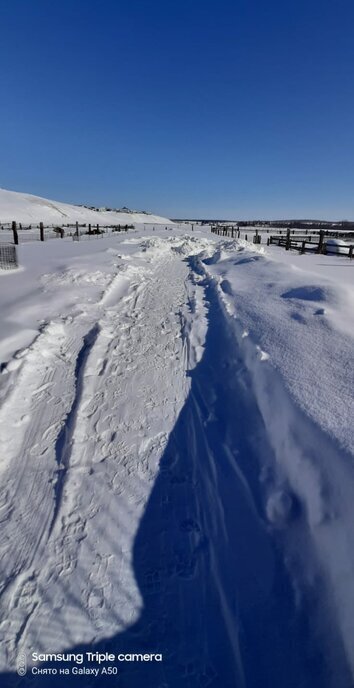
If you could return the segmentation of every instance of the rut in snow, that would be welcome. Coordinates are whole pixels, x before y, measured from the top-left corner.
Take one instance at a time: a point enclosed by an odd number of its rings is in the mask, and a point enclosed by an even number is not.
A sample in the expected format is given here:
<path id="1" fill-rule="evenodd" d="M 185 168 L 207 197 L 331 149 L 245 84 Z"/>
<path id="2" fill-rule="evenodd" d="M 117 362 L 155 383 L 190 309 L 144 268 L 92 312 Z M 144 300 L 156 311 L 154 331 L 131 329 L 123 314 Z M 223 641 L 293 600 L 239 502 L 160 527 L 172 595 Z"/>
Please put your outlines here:
<path id="1" fill-rule="evenodd" d="M 55 444 L 55 455 L 58 466 L 58 473 L 56 482 L 54 488 L 55 501 L 52 519 L 48 532 L 48 538 L 53 529 L 60 507 L 67 469 L 69 465 L 72 441 L 74 432 L 77 413 L 80 404 L 83 388 L 83 381 L 86 363 L 91 350 L 94 345 L 99 333 L 99 326 L 97 322 L 84 337 L 82 347 L 77 356 L 74 378 L 75 382 L 75 389 L 74 396 L 71 407 L 68 413 L 63 426 L 60 431 Z"/>

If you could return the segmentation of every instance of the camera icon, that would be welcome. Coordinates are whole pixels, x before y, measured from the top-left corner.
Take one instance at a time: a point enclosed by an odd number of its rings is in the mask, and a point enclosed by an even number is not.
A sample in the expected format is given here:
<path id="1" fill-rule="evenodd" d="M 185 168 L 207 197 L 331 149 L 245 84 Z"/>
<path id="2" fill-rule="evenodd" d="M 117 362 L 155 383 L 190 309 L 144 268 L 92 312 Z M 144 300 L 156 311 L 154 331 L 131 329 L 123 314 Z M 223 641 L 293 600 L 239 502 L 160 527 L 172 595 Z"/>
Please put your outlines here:
<path id="1" fill-rule="evenodd" d="M 24 653 L 20 653 L 17 658 L 16 665 L 16 670 L 18 675 L 21 676 L 25 676 L 27 672 L 27 661 L 26 654 Z"/>

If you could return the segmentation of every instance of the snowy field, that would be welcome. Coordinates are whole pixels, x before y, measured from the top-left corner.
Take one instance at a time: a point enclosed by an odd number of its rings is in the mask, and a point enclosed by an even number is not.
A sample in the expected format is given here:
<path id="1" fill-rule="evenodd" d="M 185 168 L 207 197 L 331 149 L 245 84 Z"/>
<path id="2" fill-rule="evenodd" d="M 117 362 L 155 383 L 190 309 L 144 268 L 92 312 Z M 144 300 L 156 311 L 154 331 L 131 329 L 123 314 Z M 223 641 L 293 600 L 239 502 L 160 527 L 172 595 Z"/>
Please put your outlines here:
<path id="1" fill-rule="evenodd" d="M 1 341 L 0 418 L 2 448 L 0 462 L 0 553 L 1 557 L 0 634 L 0 686 L 110 685 L 126 688 L 350 688 L 354 686 L 354 398 L 353 394 L 354 264 L 342 256 L 297 255 L 274 247 L 257 247 L 242 240 L 225 240 L 199 227 L 192 231 L 171 227 L 155 231 L 133 230 L 124 235 L 83 242 L 67 240 L 19 245 L 19 270 L 0 274 Z M 162 653 L 162 661 L 118 661 L 118 676 L 79 676 L 38 675 L 21 679 L 15 674 L 18 653 L 53 653 L 64 652 Z"/>

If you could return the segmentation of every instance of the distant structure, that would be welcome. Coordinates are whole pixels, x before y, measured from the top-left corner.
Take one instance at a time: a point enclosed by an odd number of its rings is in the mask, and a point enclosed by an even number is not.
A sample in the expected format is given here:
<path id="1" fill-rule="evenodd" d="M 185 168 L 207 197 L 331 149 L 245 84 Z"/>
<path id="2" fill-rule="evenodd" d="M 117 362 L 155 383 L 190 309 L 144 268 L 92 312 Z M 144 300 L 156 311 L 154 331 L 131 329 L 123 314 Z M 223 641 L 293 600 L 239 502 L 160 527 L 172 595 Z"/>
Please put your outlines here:
<path id="1" fill-rule="evenodd" d="M 112 208 L 104 206 L 100 207 L 93 206 L 89 206 L 84 204 L 81 204 L 78 206 L 86 209 L 97 212 L 115 212 L 120 213 L 131 214 L 135 213 L 148 215 L 152 214 L 147 211 L 143 210 L 132 210 L 125 206 L 121 208 Z"/>

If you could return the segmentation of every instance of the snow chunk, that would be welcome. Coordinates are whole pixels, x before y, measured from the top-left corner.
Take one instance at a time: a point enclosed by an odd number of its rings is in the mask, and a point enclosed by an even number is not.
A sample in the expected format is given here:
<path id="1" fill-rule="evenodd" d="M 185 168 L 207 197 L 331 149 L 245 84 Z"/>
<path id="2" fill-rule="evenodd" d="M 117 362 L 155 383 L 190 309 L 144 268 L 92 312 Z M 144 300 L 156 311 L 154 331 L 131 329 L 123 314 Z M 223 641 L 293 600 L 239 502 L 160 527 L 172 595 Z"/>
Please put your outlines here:
<path id="1" fill-rule="evenodd" d="M 266 506 L 266 513 L 269 520 L 272 524 L 278 527 L 281 527 L 285 525 L 294 517 L 295 511 L 295 503 L 293 495 L 287 490 L 283 489 L 279 489 L 269 496 Z"/>

